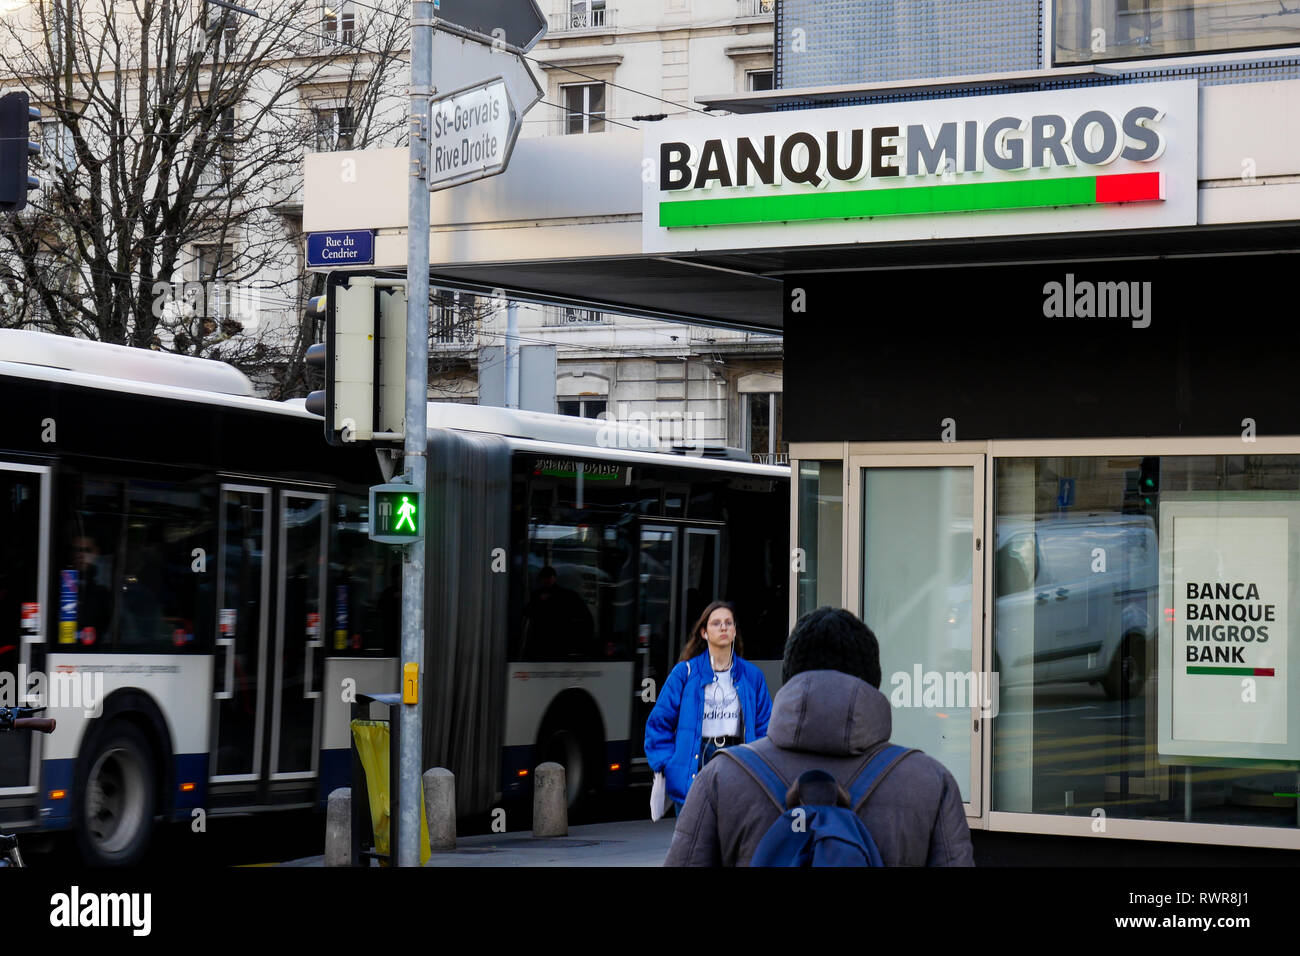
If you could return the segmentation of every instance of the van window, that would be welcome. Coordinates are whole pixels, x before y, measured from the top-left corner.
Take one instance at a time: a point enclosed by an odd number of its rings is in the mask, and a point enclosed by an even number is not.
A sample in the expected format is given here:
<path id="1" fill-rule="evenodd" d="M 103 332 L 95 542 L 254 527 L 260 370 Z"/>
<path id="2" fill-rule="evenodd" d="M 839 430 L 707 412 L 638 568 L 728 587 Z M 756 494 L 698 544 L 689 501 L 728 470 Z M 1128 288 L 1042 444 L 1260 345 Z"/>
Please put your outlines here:
<path id="1" fill-rule="evenodd" d="M 1021 592 L 1030 588 L 1037 577 L 1037 567 L 1035 551 L 1035 537 L 1033 533 L 1022 533 L 1014 536 L 998 550 L 995 583 L 997 597 Z"/>

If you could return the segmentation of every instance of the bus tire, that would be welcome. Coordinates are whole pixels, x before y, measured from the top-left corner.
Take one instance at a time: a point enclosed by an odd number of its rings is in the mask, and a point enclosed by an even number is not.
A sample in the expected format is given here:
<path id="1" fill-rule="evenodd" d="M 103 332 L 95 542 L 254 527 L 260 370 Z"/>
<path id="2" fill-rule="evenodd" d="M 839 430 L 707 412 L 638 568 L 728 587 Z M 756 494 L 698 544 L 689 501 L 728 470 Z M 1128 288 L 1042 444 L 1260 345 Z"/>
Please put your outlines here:
<path id="1" fill-rule="evenodd" d="M 590 800 L 591 794 L 602 785 L 601 766 L 595 742 L 582 732 L 580 723 L 572 718 L 578 716 L 569 711 L 548 718 L 539 737 L 539 762 L 555 762 L 565 766 L 567 804 L 570 811 L 584 807 Z"/>
<path id="2" fill-rule="evenodd" d="M 74 822 L 78 846 L 84 861 L 91 866 L 130 866 L 139 863 L 147 851 L 153 832 L 156 800 L 156 773 L 148 740 L 140 729 L 128 721 L 118 719 L 97 733 L 79 764 L 76 789 L 77 799 Z"/>

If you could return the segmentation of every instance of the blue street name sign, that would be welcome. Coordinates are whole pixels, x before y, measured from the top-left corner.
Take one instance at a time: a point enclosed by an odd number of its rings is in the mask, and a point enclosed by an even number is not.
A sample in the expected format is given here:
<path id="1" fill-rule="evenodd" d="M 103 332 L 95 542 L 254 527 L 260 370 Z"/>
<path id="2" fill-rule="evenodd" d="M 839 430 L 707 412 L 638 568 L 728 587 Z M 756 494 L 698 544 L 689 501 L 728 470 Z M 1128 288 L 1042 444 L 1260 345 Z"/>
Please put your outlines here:
<path id="1" fill-rule="evenodd" d="M 369 265 L 374 263 L 374 233 L 370 230 L 351 231 L 307 234 L 307 267 L 334 267 L 354 265 Z"/>

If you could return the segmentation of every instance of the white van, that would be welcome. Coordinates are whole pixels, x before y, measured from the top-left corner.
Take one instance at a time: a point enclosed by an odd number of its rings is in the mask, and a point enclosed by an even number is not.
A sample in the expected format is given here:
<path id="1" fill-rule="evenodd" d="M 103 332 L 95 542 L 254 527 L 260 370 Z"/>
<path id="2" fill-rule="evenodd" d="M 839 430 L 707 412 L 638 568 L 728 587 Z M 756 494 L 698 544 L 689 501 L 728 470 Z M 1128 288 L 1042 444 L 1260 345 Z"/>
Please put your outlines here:
<path id="1" fill-rule="evenodd" d="M 1152 517 L 1104 511 L 1025 518 L 1008 517 L 997 520 L 994 578 L 994 666 L 1003 687 L 1030 683 L 1085 681 L 1101 685 L 1110 699 L 1139 694 L 1153 656 L 1149 651 L 1158 621 L 1158 546 Z"/>

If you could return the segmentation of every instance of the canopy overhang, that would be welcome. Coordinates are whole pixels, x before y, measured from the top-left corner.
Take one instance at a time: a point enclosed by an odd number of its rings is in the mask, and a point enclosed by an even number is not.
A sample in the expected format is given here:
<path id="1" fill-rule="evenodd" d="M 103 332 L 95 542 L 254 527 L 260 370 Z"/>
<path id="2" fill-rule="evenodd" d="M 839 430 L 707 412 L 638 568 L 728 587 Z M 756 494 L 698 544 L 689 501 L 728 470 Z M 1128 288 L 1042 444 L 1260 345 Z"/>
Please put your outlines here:
<path id="1" fill-rule="evenodd" d="M 782 245 L 779 225 L 763 247 L 647 252 L 643 238 L 643 177 L 657 160 L 640 131 L 610 131 L 595 135 L 519 139 L 509 169 L 498 176 L 431 194 L 430 275 L 436 285 L 683 322 L 760 331 L 783 331 L 783 282 L 788 275 L 1018 262 L 1236 253 L 1296 248 L 1300 225 L 1300 129 L 1283 118 L 1300 115 L 1300 80 L 1203 87 L 1198 92 L 1195 223 L 1173 228 L 872 241 L 873 223 L 865 220 L 852 241 L 813 245 Z M 373 229 L 375 261 L 357 269 L 405 272 L 409 154 L 403 149 L 308 154 L 305 165 L 304 228 L 308 233 Z M 723 137 L 732 122 L 753 122 L 753 118 L 719 116 L 711 121 Z M 777 91 L 768 97 L 791 102 L 798 91 Z M 1250 161 L 1250 175 L 1243 174 L 1243 156 Z"/>

